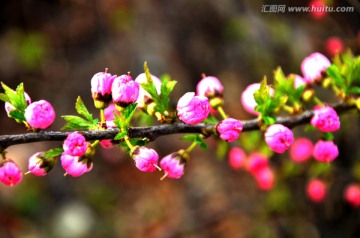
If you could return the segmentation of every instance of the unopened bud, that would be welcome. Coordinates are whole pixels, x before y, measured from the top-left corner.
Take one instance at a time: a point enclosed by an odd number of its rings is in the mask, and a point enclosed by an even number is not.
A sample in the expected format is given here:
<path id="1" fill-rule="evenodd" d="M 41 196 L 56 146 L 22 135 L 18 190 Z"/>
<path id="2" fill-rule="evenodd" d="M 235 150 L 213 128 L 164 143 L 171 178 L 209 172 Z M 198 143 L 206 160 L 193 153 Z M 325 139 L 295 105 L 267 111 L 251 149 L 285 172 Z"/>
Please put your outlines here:
<path id="1" fill-rule="evenodd" d="M 302 97 L 304 100 L 305 101 L 307 102 L 311 100 L 315 94 L 314 90 L 312 89 L 308 89 L 304 91 Z"/>

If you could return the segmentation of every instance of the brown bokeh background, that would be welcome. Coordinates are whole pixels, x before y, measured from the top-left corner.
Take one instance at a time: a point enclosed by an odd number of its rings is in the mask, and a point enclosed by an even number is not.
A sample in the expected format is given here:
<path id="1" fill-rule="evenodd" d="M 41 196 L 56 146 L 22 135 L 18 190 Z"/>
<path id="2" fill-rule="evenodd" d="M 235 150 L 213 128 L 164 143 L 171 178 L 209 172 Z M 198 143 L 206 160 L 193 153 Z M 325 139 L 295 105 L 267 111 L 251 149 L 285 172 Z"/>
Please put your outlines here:
<path id="1" fill-rule="evenodd" d="M 193 91 L 203 72 L 220 78 L 224 84 L 225 111 L 233 117 L 241 119 L 252 118 L 243 109 L 239 100 L 241 92 L 248 84 L 260 81 L 265 74 L 271 79 L 274 68 L 281 66 L 285 73 L 300 73 L 300 61 L 315 50 L 327 54 L 324 43 L 327 38 L 337 35 L 355 54 L 360 52 L 359 31 L 360 27 L 359 6 L 357 1 L 334 1 L 335 6 L 355 6 L 354 12 L 342 13 L 329 13 L 321 19 L 316 19 L 307 13 L 261 13 L 262 5 L 308 6 L 308 1 L 222 0 L 180 0 L 176 1 L 154 0 L 102 0 L 0 0 L 0 81 L 14 88 L 22 81 L 33 101 L 45 99 L 52 103 L 58 116 L 51 130 L 57 130 L 65 124 L 60 115 L 75 114 L 75 100 L 79 94 L 93 113 L 89 81 L 93 75 L 107 67 L 110 73 L 121 75 L 130 71 L 134 78 L 143 71 L 143 62 L 147 61 L 152 73 L 159 76 L 168 73 L 178 83 L 171 97 L 175 101 L 188 91 Z M 327 200 L 321 204 L 313 204 L 306 198 L 304 190 L 307 175 L 301 175 L 282 183 L 272 192 L 264 192 L 258 189 L 252 177 L 242 171 L 233 171 L 228 165 L 225 158 L 216 159 L 215 138 L 208 138 L 209 150 L 196 149 L 181 180 L 166 179 L 160 182 L 161 173 L 147 174 L 138 171 L 127 155 L 117 148 L 109 150 L 98 149 L 93 171 L 79 178 L 63 177 L 64 172 L 59 164 L 45 177 L 25 176 L 21 184 L 15 187 L 0 186 L 0 237 L 201 237 L 360 237 L 360 222 L 359 211 L 345 204 L 342 199 L 343 186 L 355 179 L 351 176 L 352 166 L 360 160 L 359 117 L 355 114 L 343 117 L 341 131 L 335 134 L 341 155 L 335 162 L 334 180 Z M 35 152 L 61 146 L 61 143 L 51 142 L 12 146 L 8 150 L 8 156 L 14 160 L 26 171 L 27 159 Z M 157 140 L 149 145 L 157 150 L 161 157 L 189 145 L 179 140 L 182 135 L 171 135 Z M 25 128 L 8 119 L 4 110 L 0 115 L 0 134 L 25 133 Z M 275 167 L 288 158 L 288 154 L 272 158 Z M 294 131 L 303 136 L 304 126 Z M 331 98 L 326 91 L 322 98 Z"/>

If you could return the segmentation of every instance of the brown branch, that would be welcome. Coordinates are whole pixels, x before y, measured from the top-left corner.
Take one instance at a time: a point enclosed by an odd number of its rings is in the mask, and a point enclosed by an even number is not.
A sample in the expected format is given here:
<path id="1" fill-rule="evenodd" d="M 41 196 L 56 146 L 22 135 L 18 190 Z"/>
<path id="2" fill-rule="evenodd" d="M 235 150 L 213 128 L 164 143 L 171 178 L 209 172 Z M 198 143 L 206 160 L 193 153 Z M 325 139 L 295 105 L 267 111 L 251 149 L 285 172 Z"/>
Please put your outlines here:
<path id="1" fill-rule="evenodd" d="M 161 136 L 180 133 L 201 133 L 207 135 L 213 134 L 215 131 L 215 124 L 198 124 L 193 126 L 180 123 L 174 123 L 176 124 L 171 124 L 143 127 L 133 127 L 129 128 L 128 135 L 131 138 L 147 138 L 152 141 Z M 12 145 L 45 141 L 63 141 L 71 131 L 42 131 L 38 133 L 32 133 L 9 135 L 0 135 L 0 148 L 4 149 Z M 290 128 L 309 123 L 313 114 L 313 110 L 309 110 L 295 116 L 283 117 L 277 117 L 276 121 Z M 109 129 L 105 130 L 82 131 L 81 132 L 88 141 L 94 140 L 113 139 L 119 131 L 118 129 Z M 252 120 L 242 121 L 243 125 L 243 131 L 259 130 L 260 128 L 257 118 Z M 355 106 L 350 106 L 344 103 L 338 103 L 332 107 L 340 114 L 355 108 Z"/>

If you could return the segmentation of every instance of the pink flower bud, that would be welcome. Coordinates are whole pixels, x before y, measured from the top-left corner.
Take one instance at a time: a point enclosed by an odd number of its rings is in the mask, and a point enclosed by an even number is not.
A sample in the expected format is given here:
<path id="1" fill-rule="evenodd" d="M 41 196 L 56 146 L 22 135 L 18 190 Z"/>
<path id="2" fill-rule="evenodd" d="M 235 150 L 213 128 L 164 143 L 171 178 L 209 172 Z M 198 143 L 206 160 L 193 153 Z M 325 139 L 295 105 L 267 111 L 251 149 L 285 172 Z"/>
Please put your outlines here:
<path id="1" fill-rule="evenodd" d="M 315 145 L 313 152 L 313 155 L 316 160 L 320 162 L 330 162 L 335 159 L 338 155 L 339 154 L 338 147 L 332 142 L 334 141 L 327 141 L 319 140 Z"/>
<path id="2" fill-rule="evenodd" d="M 260 114 L 256 111 L 255 110 L 255 106 L 256 108 L 257 104 L 254 98 L 254 93 L 258 90 L 260 89 L 260 83 L 253 83 L 255 84 L 251 84 L 245 88 L 245 89 L 242 93 L 241 98 L 241 102 L 245 110 L 249 113 L 257 116 Z M 272 88 L 270 88 L 270 95 L 272 96 L 274 93 L 274 89 Z"/>
<path id="3" fill-rule="evenodd" d="M 0 182 L 8 186 L 12 186 L 16 185 L 21 182 L 23 176 L 21 171 L 17 165 L 11 160 L 9 159 L 4 160 L 6 161 L 1 162 L 0 167 Z"/>
<path id="4" fill-rule="evenodd" d="M 314 110 L 314 114 L 311 120 L 311 124 L 323 132 L 333 132 L 337 131 L 340 127 L 340 121 L 337 113 L 332 107 L 326 106 L 321 107 L 317 106 Z"/>
<path id="5" fill-rule="evenodd" d="M 265 190 L 269 190 L 273 188 L 275 180 L 274 172 L 268 167 L 265 167 L 261 169 L 256 171 L 253 175 L 255 178 L 260 189 Z"/>
<path id="6" fill-rule="evenodd" d="M 158 155 L 156 151 L 152 149 L 142 146 L 136 148 L 133 153 L 132 156 L 135 162 L 135 165 L 140 171 L 145 172 L 153 172 L 157 169 L 158 159 Z"/>
<path id="7" fill-rule="evenodd" d="M 76 156 L 80 156 L 84 155 L 87 149 L 87 143 L 85 137 L 81 134 L 77 132 L 73 132 L 69 134 L 68 135 L 64 142 L 63 147 L 65 153 L 69 155 Z"/>
<path id="8" fill-rule="evenodd" d="M 312 0 L 309 5 L 309 9 L 312 16 L 314 18 L 319 20 L 324 17 L 327 13 L 325 9 L 326 5 L 325 1 L 323 0 Z"/>
<path id="9" fill-rule="evenodd" d="M 104 139 L 106 140 L 101 140 L 100 143 L 101 147 L 105 149 L 109 149 L 113 147 L 114 144 L 113 144 L 111 139 Z"/>
<path id="10" fill-rule="evenodd" d="M 218 133 L 220 134 L 220 138 L 223 140 L 230 142 L 232 142 L 236 140 L 239 136 L 240 133 L 242 132 L 243 126 L 241 122 L 241 121 L 231 118 L 226 118 L 219 123 L 216 128 Z"/>
<path id="11" fill-rule="evenodd" d="M 333 57 L 335 54 L 340 53 L 342 52 L 344 48 L 342 40 L 338 37 L 331 37 L 327 39 L 325 43 L 325 47 L 328 54 Z"/>
<path id="12" fill-rule="evenodd" d="M 109 106 L 104 109 L 104 111 L 106 122 L 106 127 L 109 128 L 116 128 L 116 124 L 115 126 L 114 121 L 115 118 L 114 113 L 118 115 L 120 115 L 120 113 L 116 108 L 114 103 L 110 103 Z"/>
<path id="13" fill-rule="evenodd" d="M 239 169 L 245 166 L 246 155 L 243 149 L 242 149 L 238 147 L 232 147 L 229 151 L 229 159 L 228 161 L 231 167 L 236 170 L 237 169 Z"/>
<path id="14" fill-rule="evenodd" d="M 112 86 L 112 93 L 113 101 L 120 106 L 125 107 L 128 105 L 137 101 L 139 93 L 139 84 L 133 80 L 131 76 L 129 75 L 122 75 L 114 79 Z"/>
<path id="15" fill-rule="evenodd" d="M 28 163 L 28 169 L 33 175 L 40 176 L 45 176 L 53 167 L 55 163 L 56 162 L 52 159 L 46 159 L 42 158 L 44 152 L 39 152 L 34 154 L 29 158 Z"/>
<path id="16" fill-rule="evenodd" d="M 16 109 L 13 105 L 8 102 L 5 102 L 5 109 L 7 113 L 7 116 L 10 117 L 11 117 L 10 114 L 11 111 L 16 110 Z M 24 94 L 27 105 L 31 104 L 31 99 L 27 93 L 25 91 Z"/>
<path id="17" fill-rule="evenodd" d="M 203 122 L 206 118 L 207 118 L 210 111 L 210 106 L 209 102 L 207 98 L 203 96 L 195 96 L 195 92 L 189 92 L 185 94 L 179 99 L 177 106 L 177 115 L 179 116 L 180 120 L 187 124 L 192 125 Z"/>
<path id="18" fill-rule="evenodd" d="M 32 128 L 41 129 L 45 129 L 49 127 L 54 121 L 56 116 L 55 112 L 53 108 L 49 102 L 45 100 L 42 100 L 31 103 L 25 110 L 25 118 L 27 122 Z"/>
<path id="19" fill-rule="evenodd" d="M 344 193 L 344 198 L 346 202 L 347 202 L 354 207 L 360 207 L 360 186 L 357 184 L 351 184 L 347 186 Z"/>
<path id="20" fill-rule="evenodd" d="M 312 179 L 307 185 L 306 189 L 306 193 L 310 200 L 314 202 L 319 203 L 323 201 L 325 199 L 327 191 L 325 183 L 322 180 L 318 179 Z"/>
<path id="21" fill-rule="evenodd" d="M 310 55 L 303 60 L 301 64 L 301 69 L 302 73 L 304 76 L 304 80 L 309 83 L 312 83 L 318 79 L 322 77 L 322 73 L 326 71 L 326 70 L 331 64 L 329 60 L 322 54 L 317 52 L 315 52 Z"/>
<path id="22" fill-rule="evenodd" d="M 138 75 L 135 80 L 140 86 L 139 95 L 137 100 L 138 106 L 139 107 L 144 107 L 147 102 L 151 99 L 151 95 L 141 87 L 141 84 L 143 84 L 147 82 L 146 74 L 144 73 L 142 73 Z M 161 90 L 161 80 L 157 77 L 153 75 L 151 75 L 151 78 L 156 89 L 158 94 L 160 94 Z"/>
<path id="23" fill-rule="evenodd" d="M 248 156 L 247 169 L 250 173 L 255 174 L 259 171 L 263 169 L 268 167 L 268 159 L 264 154 L 256 152 L 253 153 Z"/>
<path id="24" fill-rule="evenodd" d="M 305 138 L 299 138 L 297 139 L 296 139 L 290 149 L 290 155 L 291 159 L 295 162 L 301 163 L 306 161 L 310 159 L 312 155 L 314 146 L 313 145 L 313 144 L 309 139 Z"/>
<path id="25" fill-rule="evenodd" d="M 108 74 L 106 69 L 106 72 L 101 72 L 97 73 L 92 77 L 91 82 L 91 90 L 93 99 L 96 100 L 103 102 L 109 102 L 111 101 L 111 97 L 112 91 L 111 92 L 113 82 L 117 75 L 111 75 L 109 72 Z"/>
<path id="26" fill-rule="evenodd" d="M 170 178 L 179 179 L 184 173 L 184 163 L 181 162 L 182 158 L 180 154 L 178 153 L 173 153 L 164 157 L 160 162 L 160 166 L 164 172 L 165 174 L 163 178 L 166 177 Z"/>
<path id="27" fill-rule="evenodd" d="M 265 133 L 265 140 L 268 145 L 270 149 L 277 153 L 283 153 L 290 147 L 294 140 L 294 137 L 292 131 L 288 128 L 280 124 L 273 124 L 268 127 Z"/>
<path id="28" fill-rule="evenodd" d="M 61 158 L 61 164 L 66 173 L 65 175 L 70 175 L 74 177 L 78 177 L 92 170 L 93 166 L 92 160 L 88 158 L 85 158 L 77 156 L 73 156 L 66 153 L 62 153 Z"/>
<path id="29" fill-rule="evenodd" d="M 224 88 L 219 79 L 215 77 L 211 76 L 207 76 L 203 78 L 202 79 L 202 80 L 198 83 L 196 88 L 197 90 L 197 95 L 200 96 L 204 96 L 210 98 L 217 96 L 218 96 L 222 97 Z"/>

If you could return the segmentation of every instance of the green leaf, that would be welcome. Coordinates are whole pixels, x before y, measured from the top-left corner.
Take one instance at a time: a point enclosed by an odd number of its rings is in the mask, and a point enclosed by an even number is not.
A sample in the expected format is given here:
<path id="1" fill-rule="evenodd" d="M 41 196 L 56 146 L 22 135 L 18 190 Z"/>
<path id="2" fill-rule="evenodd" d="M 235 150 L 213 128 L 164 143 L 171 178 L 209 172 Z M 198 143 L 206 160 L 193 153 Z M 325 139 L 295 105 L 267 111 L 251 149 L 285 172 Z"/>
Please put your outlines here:
<path id="1" fill-rule="evenodd" d="M 119 132 L 115 137 L 114 140 L 120 140 L 126 136 L 127 134 L 127 132 L 125 131 L 121 131 L 123 132 Z"/>
<path id="2" fill-rule="evenodd" d="M 274 116 L 266 116 L 262 118 L 264 119 L 262 120 L 266 123 L 264 124 L 271 125 L 273 124 L 276 123 L 276 117 Z"/>
<path id="3" fill-rule="evenodd" d="M 63 148 L 54 148 L 52 149 L 51 149 L 45 152 L 42 157 L 45 158 L 53 158 L 59 156 L 64 152 Z"/>
<path id="4" fill-rule="evenodd" d="M 9 102 L 9 99 L 7 95 L 3 93 L 0 93 L 0 100 L 4 101 L 5 102 Z"/>
<path id="5" fill-rule="evenodd" d="M 19 84 L 15 91 L 3 83 L 1 83 L 3 88 L 4 89 L 6 97 L 5 96 L 2 96 L 2 100 L 6 100 L 6 98 L 7 96 L 7 102 L 8 102 L 21 112 L 24 113 L 25 109 L 27 106 L 26 99 L 25 101 L 24 88 L 23 83 Z"/>
<path id="6" fill-rule="evenodd" d="M 170 100 L 169 96 L 173 90 L 177 82 L 178 81 L 171 80 L 170 76 L 168 75 L 163 75 L 161 78 L 162 83 L 161 88 L 160 98 L 161 98 L 163 108 L 166 110 L 168 107 Z"/>
<path id="7" fill-rule="evenodd" d="M 93 118 L 92 114 L 90 114 L 83 102 L 80 96 L 79 95 L 76 101 L 75 108 L 78 114 L 83 116 L 85 118 L 90 122 L 93 122 Z"/>
<path id="8" fill-rule="evenodd" d="M 11 117 L 15 119 L 15 120 L 26 121 L 25 117 L 23 112 L 21 112 L 18 110 L 14 110 L 9 113 Z"/>
<path id="9" fill-rule="evenodd" d="M 326 71 L 327 75 L 333 79 L 336 86 L 341 87 L 339 88 L 344 88 L 346 86 L 345 83 L 345 82 L 341 75 L 337 66 L 333 64 L 334 65 L 329 66 Z"/>
<path id="10" fill-rule="evenodd" d="M 354 87 L 350 88 L 349 92 L 355 94 L 360 94 L 360 87 Z"/>
<path id="11" fill-rule="evenodd" d="M 155 86 L 152 79 L 150 71 L 147 65 L 147 63 L 145 60 L 144 65 L 144 69 L 147 80 L 147 82 L 142 84 L 141 85 L 142 88 L 150 94 L 152 98 L 155 102 L 157 104 L 161 104 L 159 96 Z"/>
<path id="12" fill-rule="evenodd" d="M 189 134 L 184 136 L 183 135 L 182 140 L 187 141 L 189 141 L 197 143 L 201 148 L 205 150 L 206 148 L 207 150 L 207 146 L 201 134 Z"/>
<path id="13" fill-rule="evenodd" d="M 78 130 L 89 129 L 93 129 L 94 125 L 86 120 L 77 116 L 67 115 L 61 117 L 68 122 L 67 123 L 61 130 Z"/>
<path id="14" fill-rule="evenodd" d="M 323 137 L 325 141 L 331 141 L 335 138 L 334 137 L 333 133 L 327 132 L 328 133 L 323 133 Z"/>
<path id="15" fill-rule="evenodd" d="M 137 107 L 137 103 L 133 103 L 129 105 L 125 108 L 125 109 L 122 114 L 123 117 L 124 115 L 127 124 L 126 125 L 127 128 L 128 126 L 129 125 L 132 118 L 135 112 Z"/>

